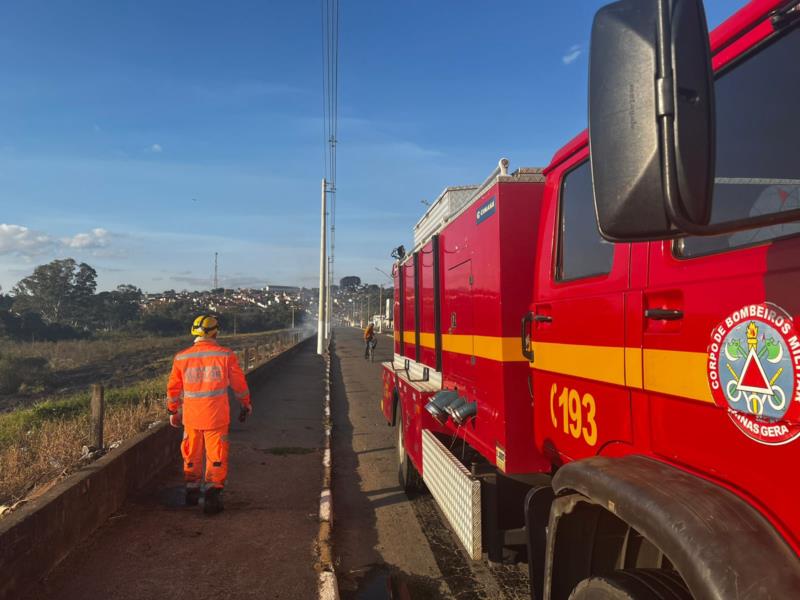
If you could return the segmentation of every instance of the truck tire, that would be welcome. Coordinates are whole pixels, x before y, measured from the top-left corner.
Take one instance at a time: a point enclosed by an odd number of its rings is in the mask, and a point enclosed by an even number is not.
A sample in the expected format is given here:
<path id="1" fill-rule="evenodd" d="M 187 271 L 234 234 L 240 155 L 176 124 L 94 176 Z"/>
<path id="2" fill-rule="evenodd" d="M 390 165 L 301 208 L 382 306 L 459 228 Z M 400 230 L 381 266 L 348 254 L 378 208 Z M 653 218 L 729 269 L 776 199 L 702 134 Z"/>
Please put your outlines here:
<path id="1" fill-rule="evenodd" d="M 591 577 L 583 580 L 575 587 L 569 596 L 569 600 L 693 600 L 691 595 L 680 576 L 677 572 L 660 569 L 628 569 L 616 571 L 608 575 Z"/>
<path id="2" fill-rule="evenodd" d="M 396 442 L 398 462 L 398 481 L 404 492 L 411 493 L 420 490 L 419 480 L 419 476 L 405 449 L 404 442 L 404 423 L 402 406 L 398 405 L 397 434 Z"/>

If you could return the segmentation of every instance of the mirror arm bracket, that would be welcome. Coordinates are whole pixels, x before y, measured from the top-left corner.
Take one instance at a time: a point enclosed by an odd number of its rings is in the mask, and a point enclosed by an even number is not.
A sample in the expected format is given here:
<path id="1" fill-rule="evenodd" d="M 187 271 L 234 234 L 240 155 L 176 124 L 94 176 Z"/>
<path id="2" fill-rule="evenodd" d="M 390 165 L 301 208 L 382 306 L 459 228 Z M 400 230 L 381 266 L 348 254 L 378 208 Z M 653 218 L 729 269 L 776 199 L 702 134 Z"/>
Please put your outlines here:
<path id="1" fill-rule="evenodd" d="M 674 114 L 674 85 L 672 76 L 661 77 L 656 80 L 656 87 L 657 117 L 662 117 Z"/>

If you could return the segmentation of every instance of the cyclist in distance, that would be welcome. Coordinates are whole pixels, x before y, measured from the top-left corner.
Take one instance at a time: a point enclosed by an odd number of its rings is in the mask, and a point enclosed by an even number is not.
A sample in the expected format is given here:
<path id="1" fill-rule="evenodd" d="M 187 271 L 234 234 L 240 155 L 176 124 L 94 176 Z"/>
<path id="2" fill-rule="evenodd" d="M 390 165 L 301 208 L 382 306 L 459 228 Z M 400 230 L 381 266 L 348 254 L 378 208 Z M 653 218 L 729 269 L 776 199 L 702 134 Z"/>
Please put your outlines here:
<path id="1" fill-rule="evenodd" d="M 370 347 L 374 350 L 375 345 L 376 347 L 377 341 L 374 329 L 374 325 L 371 321 L 367 326 L 364 332 L 365 350 L 365 359 L 369 359 Z"/>

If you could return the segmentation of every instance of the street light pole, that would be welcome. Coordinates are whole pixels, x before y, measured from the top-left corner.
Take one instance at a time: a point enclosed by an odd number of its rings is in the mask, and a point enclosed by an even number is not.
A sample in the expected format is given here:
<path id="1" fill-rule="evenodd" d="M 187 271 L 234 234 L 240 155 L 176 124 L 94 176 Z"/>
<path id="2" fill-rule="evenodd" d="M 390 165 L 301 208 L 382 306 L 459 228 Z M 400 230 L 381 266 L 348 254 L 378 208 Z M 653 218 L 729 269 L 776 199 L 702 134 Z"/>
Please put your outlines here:
<path id="1" fill-rule="evenodd" d="M 382 325 L 384 316 L 382 312 L 383 300 L 383 284 L 380 284 L 379 308 L 380 315 L 378 332 L 382 334 Z"/>
<path id="2" fill-rule="evenodd" d="M 324 354 L 326 330 L 326 260 L 326 184 L 324 177 L 322 180 L 321 213 L 320 248 L 320 273 L 319 292 L 318 315 L 317 352 L 320 355 Z"/>
<path id="3" fill-rule="evenodd" d="M 380 297 L 379 310 L 381 317 L 379 323 L 379 332 L 382 332 L 382 324 L 385 317 L 385 312 L 383 304 L 383 284 L 380 284 Z M 374 267 L 377 271 L 384 275 L 388 280 L 394 283 L 392 276 L 391 276 L 383 270 L 377 267 Z"/>

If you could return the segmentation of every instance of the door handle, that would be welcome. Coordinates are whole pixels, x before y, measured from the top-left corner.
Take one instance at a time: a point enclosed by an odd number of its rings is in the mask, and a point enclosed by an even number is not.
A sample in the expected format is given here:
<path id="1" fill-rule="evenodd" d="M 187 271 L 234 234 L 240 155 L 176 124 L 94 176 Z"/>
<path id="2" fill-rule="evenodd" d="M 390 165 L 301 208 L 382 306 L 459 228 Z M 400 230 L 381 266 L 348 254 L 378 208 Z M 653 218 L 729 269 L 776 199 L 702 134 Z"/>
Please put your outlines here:
<path id="1" fill-rule="evenodd" d="M 535 322 L 546 323 L 551 323 L 552 321 L 552 316 L 540 314 L 536 314 L 532 317 Z"/>
<path id="2" fill-rule="evenodd" d="M 684 315 L 683 310 L 674 309 L 645 309 L 644 314 L 645 318 L 659 320 L 673 321 L 682 319 Z"/>
<path id="3" fill-rule="evenodd" d="M 531 311 L 521 318 L 521 331 L 520 335 L 521 341 L 521 347 L 522 355 L 527 358 L 529 362 L 533 362 L 534 358 L 533 350 L 530 347 L 529 325 L 535 317 Z"/>

